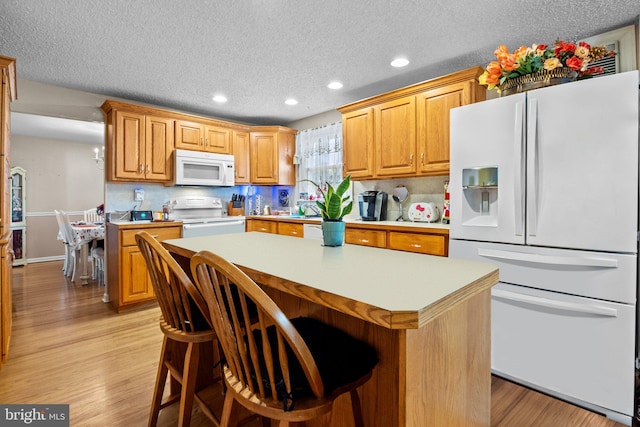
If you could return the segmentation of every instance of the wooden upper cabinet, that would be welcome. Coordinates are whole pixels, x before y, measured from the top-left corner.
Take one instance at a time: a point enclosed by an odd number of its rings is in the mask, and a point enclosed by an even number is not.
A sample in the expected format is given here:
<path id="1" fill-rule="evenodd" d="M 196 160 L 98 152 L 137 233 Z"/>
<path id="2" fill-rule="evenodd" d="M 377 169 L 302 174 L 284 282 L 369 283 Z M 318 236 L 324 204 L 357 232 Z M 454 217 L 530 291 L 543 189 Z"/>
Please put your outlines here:
<path id="1" fill-rule="evenodd" d="M 406 177 L 433 175 L 447 175 L 449 171 L 449 111 L 453 108 L 484 100 L 486 96 L 486 89 L 479 84 L 477 78 L 484 70 L 480 67 L 474 67 L 337 108 L 342 113 L 344 174 L 351 174 L 353 179 Z"/>
<path id="2" fill-rule="evenodd" d="M 373 142 L 374 134 L 374 108 L 364 108 L 362 109 L 343 114 L 342 118 L 343 134 L 343 172 L 344 176 L 351 175 L 352 179 L 370 178 L 374 176 L 374 146 Z"/>
<path id="3" fill-rule="evenodd" d="M 295 172 L 293 164 L 293 156 L 295 148 L 295 130 L 276 126 L 270 127 L 253 127 L 250 134 L 250 179 L 252 184 L 289 185 L 295 185 Z"/>
<path id="4" fill-rule="evenodd" d="M 172 119 L 153 116 L 146 116 L 145 121 L 145 178 L 148 180 L 171 181 L 173 176 L 173 127 L 174 123 Z"/>
<path id="5" fill-rule="evenodd" d="M 231 129 L 217 126 L 207 126 L 205 128 L 205 140 L 204 151 L 226 154 L 230 154 L 232 152 L 231 147 Z"/>
<path id="6" fill-rule="evenodd" d="M 131 105 L 106 100 L 102 107 L 106 115 L 106 181 L 131 181 L 138 182 L 145 181 L 169 184 L 173 181 L 173 141 L 174 119 L 148 114 L 143 110 Z"/>
<path id="7" fill-rule="evenodd" d="M 450 157 L 449 144 L 450 121 L 449 116 L 450 109 L 472 103 L 472 82 L 461 82 L 443 87 L 436 88 L 417 95 L 418 113 L 418 133 L 419 171 L 428 175 L 448 174 Z"/>
<path id="8" fill-rule="evenodd" d="M 232 136 L 233 144 L 234 166 L 235 176 L 234 178 L 235 184 L 250 184 L 250 137 L 249 132 L 233 131 Z"/>
<path id="9" fill-rule="evenodd" d="M 226 127 L 206 124 L 205 122 L 199 122 L 183 120 L 176 120 L 175 125 L 175 148 L 182 149 L 228 154 L 232 153 L 231 136 L 232 129 Z"/>
<path id="10" fill-rule="evenodd" d="M 183 120 L 175 120 L 175 149 L 202 150 L 204 146 L 204 125 L 200 123 Z"/>
<path id="11" fill-rule="evenodd" d="M 114 179 L 144 179 L 145 145 L 145 115 L 122 111 L 115 111 L 115 134 L 113 156 L 114 162 L 112 174 Z"/>
<path id="12" fill-rule="evenodd" d="M 375 109 L 376 134 L 375 138 L 376 156 L 376 176 L 392 176 L 416 173 L 416 118 L 415 95 L 379 104 Z"/>

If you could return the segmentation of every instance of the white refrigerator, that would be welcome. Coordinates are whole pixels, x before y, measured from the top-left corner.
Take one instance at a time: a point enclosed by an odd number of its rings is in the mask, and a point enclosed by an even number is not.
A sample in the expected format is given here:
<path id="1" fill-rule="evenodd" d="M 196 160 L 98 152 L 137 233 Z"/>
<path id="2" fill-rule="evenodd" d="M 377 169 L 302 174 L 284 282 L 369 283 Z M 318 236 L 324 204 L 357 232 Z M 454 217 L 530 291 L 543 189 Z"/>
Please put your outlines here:
<path id="1" fill-rule="evenodd" d="M 544 88 L 457 108 L 451 111 L 451 163 L 449 188 L 451 201 L 450 257 L 493 262 L 500 270 L 500 282 L 492 289 L 492 370 L 496 374 L 569 401 L 630 425 L 634 410 L 634 378 L 636 354 L 636 310 L 638 263 L 638 177 L 639 79 L 638 70 Z"/>

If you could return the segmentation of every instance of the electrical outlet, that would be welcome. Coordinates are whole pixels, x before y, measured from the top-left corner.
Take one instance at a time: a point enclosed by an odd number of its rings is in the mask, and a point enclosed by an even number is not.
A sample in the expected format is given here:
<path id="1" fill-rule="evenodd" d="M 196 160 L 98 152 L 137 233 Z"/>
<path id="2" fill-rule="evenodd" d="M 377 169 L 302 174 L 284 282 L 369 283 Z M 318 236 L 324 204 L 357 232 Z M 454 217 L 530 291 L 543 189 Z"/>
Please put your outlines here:
<path id="1" fill-rule="evenodd" d="M 139 202 L 145 201 L 144 200 L 144 190 L 140 189 L 135 189 L 134 192 L 134 201 Z"/>

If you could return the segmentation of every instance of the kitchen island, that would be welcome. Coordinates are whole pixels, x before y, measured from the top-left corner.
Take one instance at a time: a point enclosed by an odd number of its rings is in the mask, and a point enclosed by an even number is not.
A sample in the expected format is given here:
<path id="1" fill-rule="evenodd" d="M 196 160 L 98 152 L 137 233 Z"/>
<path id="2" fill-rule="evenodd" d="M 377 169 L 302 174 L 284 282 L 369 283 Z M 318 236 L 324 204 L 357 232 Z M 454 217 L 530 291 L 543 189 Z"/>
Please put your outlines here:
<path id="1" fill-rule="evenodd" d="M 165 240 L 163 244 L 178 258 L 187 259 L 200 250 L 210 250 L 236 264 L 265 289 L 290 317 L 303 315 L 313 317 L 334 325 L 374 346 L 378 352 L 380 360 L 372 378 L 360 391 L 365 425 L 382 427 L 407 426 L 489 426 L 491 386 L 490 357 L 490 289 L 498 280 L 498 269 L 489 264 L 354 245 L 323 247 L 319 241 L 265 233 L 252 233 Z M 331 426 L 351 427 L 349 396 L 345 395 L 336 401 Z"/>

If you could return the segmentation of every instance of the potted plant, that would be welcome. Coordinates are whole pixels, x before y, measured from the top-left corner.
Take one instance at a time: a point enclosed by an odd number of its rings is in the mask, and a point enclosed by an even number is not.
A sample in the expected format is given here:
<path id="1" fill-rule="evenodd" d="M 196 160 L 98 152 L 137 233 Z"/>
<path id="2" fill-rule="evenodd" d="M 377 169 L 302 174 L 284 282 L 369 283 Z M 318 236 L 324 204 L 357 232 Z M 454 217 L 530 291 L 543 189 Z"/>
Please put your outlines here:
<path id="1" fill-rule="evenodd" d="M 328 181 L 325 187 L 319 185 L 319 184 L 307 179 L 301 181 L 307 181 L 314 185 L 321 195 L 322 199 L 316 200 L 316 204 L 319 210 L 323 220 L 322 222 L 323 240 L 325 246 L 341 246 L 344 244 L 345 224 L 343 221 L 343 217 L 351 212 L 353 207 L 353 202 L 351 199 L 351 195 L 346 192 L 350 186 L 350 175 L 347 175 L 335 189 Z"/>

